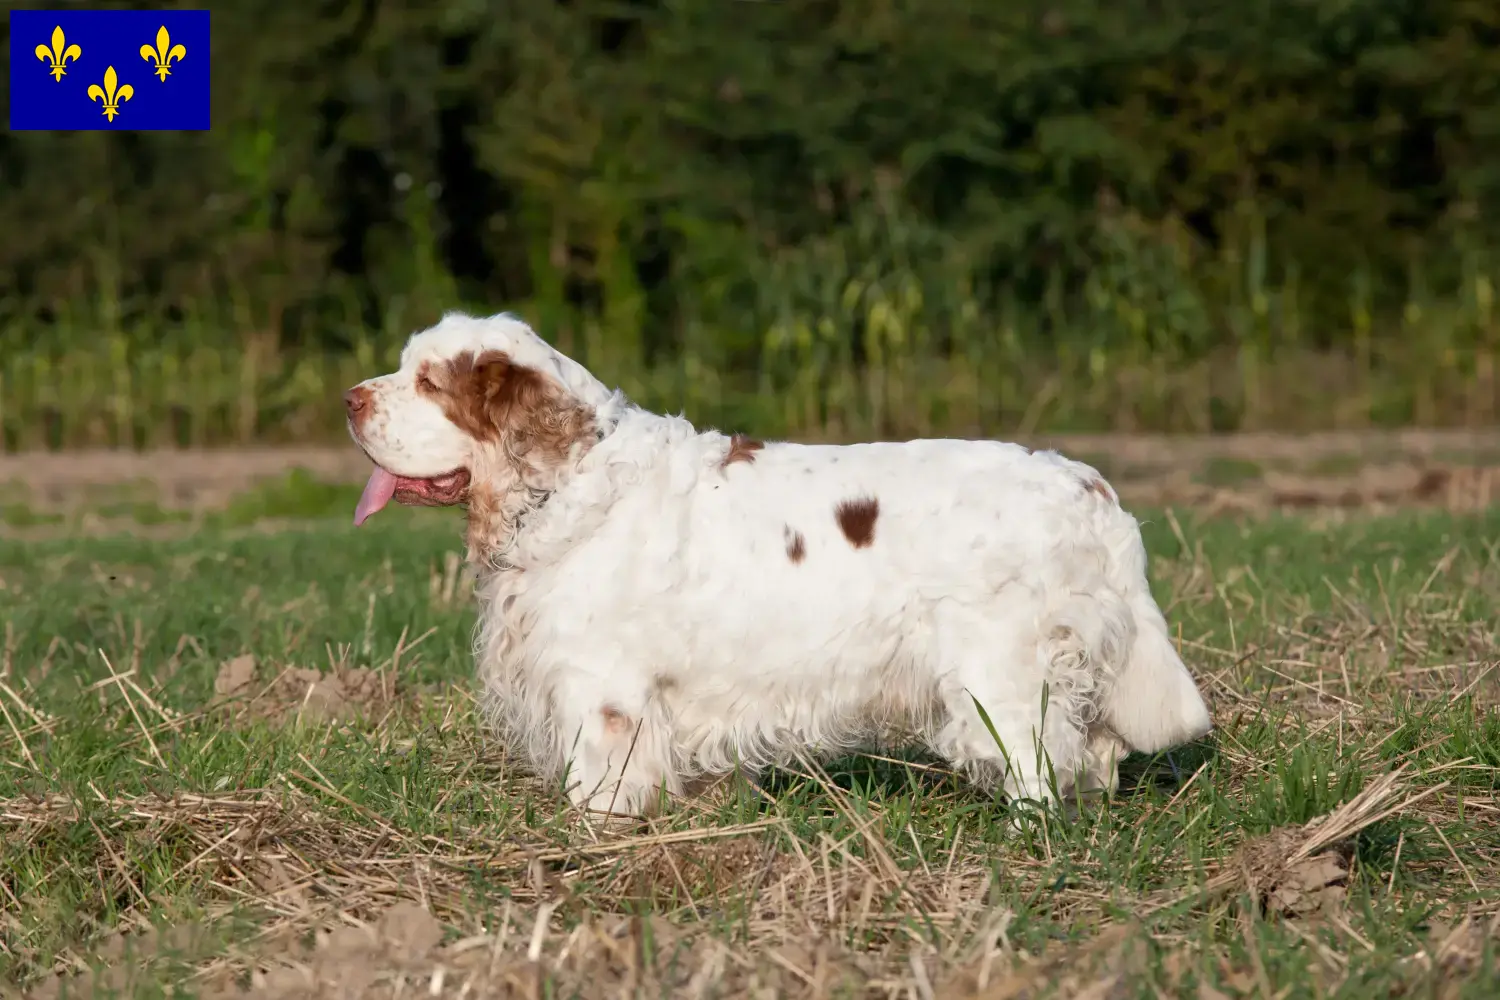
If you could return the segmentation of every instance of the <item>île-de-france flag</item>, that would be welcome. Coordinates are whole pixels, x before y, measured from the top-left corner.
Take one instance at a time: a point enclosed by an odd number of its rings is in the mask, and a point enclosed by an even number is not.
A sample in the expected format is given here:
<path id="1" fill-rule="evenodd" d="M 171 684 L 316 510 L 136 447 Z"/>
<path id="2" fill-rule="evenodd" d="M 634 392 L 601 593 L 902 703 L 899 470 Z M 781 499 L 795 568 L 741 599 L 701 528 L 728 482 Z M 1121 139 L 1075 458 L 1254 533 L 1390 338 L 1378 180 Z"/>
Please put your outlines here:
<path id="1" fill-rule="evenodd" d="M 10 130 L 206 130 L 210 128 L 210 13 L 206 10 L 11 10 L 10 15 Z"/>

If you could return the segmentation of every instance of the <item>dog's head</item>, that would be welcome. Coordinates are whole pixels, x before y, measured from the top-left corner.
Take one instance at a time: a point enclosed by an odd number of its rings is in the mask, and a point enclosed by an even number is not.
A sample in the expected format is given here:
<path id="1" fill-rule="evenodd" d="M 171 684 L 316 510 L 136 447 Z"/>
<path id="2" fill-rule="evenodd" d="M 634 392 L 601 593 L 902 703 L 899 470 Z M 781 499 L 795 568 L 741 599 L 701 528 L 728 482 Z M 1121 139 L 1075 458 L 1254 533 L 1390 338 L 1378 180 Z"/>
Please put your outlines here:
<path id="1" fill-rule="evenodd" d="M 476 508 L 498 513 L 507 494 L 553 490 L 561 474 L 599 438 L 599 410 L 613 395 L 579 365 L 556 351 L 522 322 L 505 314 L 484 319 L 451 313 L 434 326 L 410 337 L 397 372 L 363 381 L 344 394 L 349 429 L 354 440 L 376 465 L 356 509 L 355 524 L 361 524 L 394 498 L 401 503 L 427 505 L 470 504 L 472 521 Z"/>

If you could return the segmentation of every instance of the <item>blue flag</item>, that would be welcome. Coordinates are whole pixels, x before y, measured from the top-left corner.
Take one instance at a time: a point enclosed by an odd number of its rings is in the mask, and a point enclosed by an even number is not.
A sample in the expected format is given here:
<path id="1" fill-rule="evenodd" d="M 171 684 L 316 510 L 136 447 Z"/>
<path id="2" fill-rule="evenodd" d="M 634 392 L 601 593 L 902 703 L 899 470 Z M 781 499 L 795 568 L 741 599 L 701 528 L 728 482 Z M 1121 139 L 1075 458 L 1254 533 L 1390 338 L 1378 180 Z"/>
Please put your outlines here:
<path id="1" fill-rule="evenodd" d="M 206 10 L 11 10 L 10 15 L 10 130 L 206 130 L 210 128 L 210 13 Z"/>

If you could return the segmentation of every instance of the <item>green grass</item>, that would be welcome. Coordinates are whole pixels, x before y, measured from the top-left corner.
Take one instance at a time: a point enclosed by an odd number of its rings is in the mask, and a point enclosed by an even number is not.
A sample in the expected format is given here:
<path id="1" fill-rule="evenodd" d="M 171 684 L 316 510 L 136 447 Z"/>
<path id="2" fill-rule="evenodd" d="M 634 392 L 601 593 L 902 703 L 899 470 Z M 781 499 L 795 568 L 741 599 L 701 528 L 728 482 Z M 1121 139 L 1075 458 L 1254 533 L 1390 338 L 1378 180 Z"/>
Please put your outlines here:
<path id="1" fill-rule="evenodd" d="M 138 996 L 216 988 L 297 951 L 313 975 L 400 969 L 409 989 L 480 995 L 540 974 L 549 996 L 661 995 L 720 980 L 718 995 L 892 995 L 1072 995 L 1117 984 L 1110 996 L 1490 997 L 1499 967 L 1495 900 L 1500 898 L 1500 689 L 1495 650 L 1500 609 L 1500 515 L 1233 521 L 1151 514 L 1145 527 L 1159 594 L 1215 710 L 1213 738 L 1154 759 L 1131 758 L 1117 798 L 1011 832 L 1006 806 L 975 794 L 921 755 L 892 753 L 774 774 L 762 794 L 744 783 L 678 808 L 646 829 L 588 829 L 485 739 L 472 702 L 471 605 L 454 576 L 461 528 L 453 512 L 400 509 L 356 531 L 348 523 L 349 492 L 295 479 L 242 499 L 228 514 L 174 534 L 83 539 L 61 531 L 0 544 L 0 596 L 8 610 L 0 675 L 0 979 L 46 984 L 51 973 L 105 968 L 95 980 Z M 1326 815 L 1404 764 L 1402 796 L 1446 786 L 1347 838 L 1347 893 L 1319 914 L 1290 915 L 1254 906 L 1233 862 L 1240 844 Z M 357 954 L 313 946 L 321 929 L 366 922 L 394 941 L 391 904 L 415 899 L 442 920 L 442 939 L 408 954 L 395 945 Z M 362 666 L 379 678 L 362 715 L 319 716 L 300 667 L 339 677 Z M 214 700 L 222 664 L 252 654 L 255 681 L 229 701 Z M 142 928 L 197 929 L 173 949 Z M 124 975 L 130 948 L 145 971 Z"/>

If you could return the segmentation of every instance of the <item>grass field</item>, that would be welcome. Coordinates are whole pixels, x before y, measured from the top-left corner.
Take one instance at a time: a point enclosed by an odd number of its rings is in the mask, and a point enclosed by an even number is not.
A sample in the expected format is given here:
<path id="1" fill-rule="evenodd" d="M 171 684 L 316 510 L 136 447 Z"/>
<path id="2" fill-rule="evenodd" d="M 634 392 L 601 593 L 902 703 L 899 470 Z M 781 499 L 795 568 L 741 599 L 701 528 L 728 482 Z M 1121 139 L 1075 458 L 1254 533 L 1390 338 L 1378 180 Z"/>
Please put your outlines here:
<path id="1" fill-rule="evenodd" d="M 927 759 L 897 751 L 776 773 L 762 791 L 741 783 L 638 829 L 587 826 L 488 743 L 475 717 L 469 637 L 473 613 L 459 559 L 457 514 L 393 510 L 359 531 L 347 524 L 356 490 L 332 486 L 296 494 L 265 488 L 192 528 L 86 537 L 63 530 L 0 539 L 0 600 L 7 609 L 0 683 L 0 981 L 44 995 L 179 995 L 566 996 L 1235 997 L 1493 996 L 1500 965 L 1500 514 L 1334 513 L 1243 519 L 1143 510 L 1157 593 L 1212 704 L 1217 730 L 1207 741 L 1155 759 L 1130 759 L 1116 799 L 1011 833 L 1005 805 L 978 797 Z"/>

